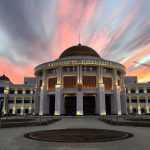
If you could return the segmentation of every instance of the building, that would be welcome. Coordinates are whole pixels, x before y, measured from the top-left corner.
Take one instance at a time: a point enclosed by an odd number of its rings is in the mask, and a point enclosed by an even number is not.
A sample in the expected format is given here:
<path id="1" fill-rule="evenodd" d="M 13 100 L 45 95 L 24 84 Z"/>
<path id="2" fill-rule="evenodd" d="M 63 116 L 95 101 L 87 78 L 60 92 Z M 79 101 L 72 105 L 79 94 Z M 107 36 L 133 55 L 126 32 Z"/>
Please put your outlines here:
<path id="1" fill-rule="evenodd" d="M 3 104 L 2 112 L 3 110 L 3 114 L 18 115 L 32 114 L 34 109 L 34 94 L 35 82 L 35 78 L 25 78 L 24 84 L 13 84 L 7 76 L 3 75 L 0 78 L 0 101 L 2 106 Z"/>
<path id="2" fill-rule="evenodd" d="M 59 58 L 53 61 L 38 65 L 35 69 L 35 78 L 31 77 L 24 77 L 24 84 L 13 84 L 8 77 L 4 75 L 0 77 L 0 113 L 2 108 L 3 114 L 16 115 L 34 114 L 39 115 L 47 115 L 51 116 L 56 115 L 109 115 L 134 114 L 138 114 L 138 115 L 150 113 L 150 82 L 146 83 L 137 83 L 137 76 L 131 77 L 125 77 L 125 67 L 118 63 L 106 60 L 99 56 L 94 49 L 80 44 L 67 49 L 61 54 Z"/>
<path id="3" fill-rule="evenodd" d="M 126 83 L 127 99 L 127 104 L 128 108 L 127 106 L 128 112 L 130 114 L 149 114 L 150 112 L 150 82 L 146 83 L 138 83 L 137 81 L 137 77 L 126 77 L 125 83 Z"/>
<path id="4" fill-rule="evenodd" d="M 124 79 L 125 75 L 125 67 L 118 63 L 106 60 L 105 60 L 98 55 L 95 50 L 89 47 L 79 44 L 67 49 L 61 54 L 59 58 L 53 61 L 49 62 L 39 65 L 35 68 L 35 75 L 37 80 L 36 87 L 35 113 L 41 115 L 96 115 L 108 115 L 115 114 L 119 115 L 127 113 L 126 108 L 126 95 Z"/>

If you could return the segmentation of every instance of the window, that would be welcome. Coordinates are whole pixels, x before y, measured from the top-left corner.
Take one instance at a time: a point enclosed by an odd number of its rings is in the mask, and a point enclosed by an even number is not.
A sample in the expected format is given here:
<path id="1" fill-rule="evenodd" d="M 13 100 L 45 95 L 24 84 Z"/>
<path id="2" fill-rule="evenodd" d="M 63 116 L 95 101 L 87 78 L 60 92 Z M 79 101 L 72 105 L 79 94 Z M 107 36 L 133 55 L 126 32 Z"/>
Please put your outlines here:
<path id="1" fill-rule="evenodd" d="M 56 73 L 56 69 L 54 68 L 50 68 L 52 69 L 48 69 L 47 72 L 49 74 L 55 74 Z"/>
<path id="2" fill-rule="evenodd" d="M 105 88 L 105 90 L 110 91 L 112 90 L 112 78 L 106 77 L 105 78 L 104 76 L 103 81 Z"/>
<path id="3" fill-rule="evenodd" d="M 14 102 L 14 100 L 8 100 L 9 105 L 10 104 L 13 104 Z"/>
<path id="4" fill-rule="evenodd" d="M 15 90 L 14 89 L 10 89 L 9 93 L 12 94 L 16 93 L 15 92 Z"/>
<path id="5" fill-rule="evenodd" d="M 54 90 L 55 88 L 55 86 L 57 82 L 57 78 L 49 78 L 48 81 L 48 90 L 51 91 L 49 90 Z"/>
<path id="6" fill-rule="evenodd" d="M 28 114 L 29 113 L 29 109 L 24 109 L 24 113 Z"/>
<path id="7" fill-rule="evenodd" d="M 94 66 L 83 66 L 82 69 L 82 71 L 87 72 L 96 72 L 96 67 Z"/>
<path id="8" fill-rule="evenodd" d="M 31 100 L 24 100 L 24 102 L 25 104 L 30 103 L 31 103 Z"/>
<path id="9" fill-rule="evenodd" d="M 144 99 L 140 99 L 140 103 L 146 103 L 146 100 Z"/>
<path id="10" fill-rule="evenodd" d="M 131 93 L 135 93 L 137 91 L 135 89 L 131 89 Z"/>
<path id="11" fill-rule="evenodd" d="M 21 109 L 17 109 L 17 113 L 20 114 L 21 113 Z"/>
<path id="12" fill-rule="evenodd" d="M 96 76 L 83 76 L 83 87 L 86 88 L 96 88 Z"/>
<path id="13" fill-rule="evenodd" d="M 129 99 L 127 99 L 127 103 L 129 103 Z"/>
<path id="14" fill-rule="evenodd" d="M 16 101 L 17 104 L 21 104 L 23 101 L 18 99 Z"/>
<path id="15" fill-rule="evenodd" d="M 31 91 L 30 90 L 26 90 L 26 94 L 30 94 Z"/>
<path id="16" fill-rule="evenodd" d="M 63 80 L 64 86 L 64 88 L 76 88 L 77 86 L 77 77 L 75 76 L 64 76 Z"/>
<path id="17" fill-rule="evenodd" d="M 150 99 L 148 99 L 148 103 L 150 103 Z"/>
<path id="18" fill-rule="evenodd" d="M 18 94 L 22 94 L 24 92 L 22 90 L 18 90 Z"/>
<path id="19" fill-rule="evenodd" d="M 137 99 L 132 99 L 131 102 L 133 103 L 137 103 Z"/>
<path id="20" fill-rule="evenodd" d="M 139 93 L 144 93 L 144 89 L 139 89 Z"/>
<path id="21" fill-rule="evenodd" d="M 110 68 L 104 68 L 104 73 L 112 73 L 112 69 Z"/>
<path id="22" fill-rule="evenodd" d="M 77 67 L 75 66 L 67 66 L 69 67 L 64 67 L 63 70 L 65 72 L 76 72 L 77 71 Z"/>
<path id="23" fill-rule="evenodd" d="M 147 88 L 147 93 L 150 93 L 150 88 Z"/>

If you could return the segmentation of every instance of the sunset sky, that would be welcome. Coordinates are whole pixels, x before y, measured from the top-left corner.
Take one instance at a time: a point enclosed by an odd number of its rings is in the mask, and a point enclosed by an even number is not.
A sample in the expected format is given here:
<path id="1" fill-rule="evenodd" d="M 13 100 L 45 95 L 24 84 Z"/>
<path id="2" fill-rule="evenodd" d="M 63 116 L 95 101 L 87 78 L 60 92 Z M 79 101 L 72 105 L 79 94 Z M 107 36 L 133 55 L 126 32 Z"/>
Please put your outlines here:
<path id="1" fill-rule="evenodd" d="M 138 75 L 139 81 L 143 82 L 150 81 L 150 0 L 0 0 L 0 75 L 5 74 L 15 83 L 22 83 L 24 76 L 33 76 L 34 72 L 34 67 L 38 64 L 56 59 L 67 47 L 78 44 L 79 40 L 79 32 L 82 45 L 83 44 L 93 48 L 105 59 L 119 62 L 125 65 L 127 69 L 127 75 Z"/>

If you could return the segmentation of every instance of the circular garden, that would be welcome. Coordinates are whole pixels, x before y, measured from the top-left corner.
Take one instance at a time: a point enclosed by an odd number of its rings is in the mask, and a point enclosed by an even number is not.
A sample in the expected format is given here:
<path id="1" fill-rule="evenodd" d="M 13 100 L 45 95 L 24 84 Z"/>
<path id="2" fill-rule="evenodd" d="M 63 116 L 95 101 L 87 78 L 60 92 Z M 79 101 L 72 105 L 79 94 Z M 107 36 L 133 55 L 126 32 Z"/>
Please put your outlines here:
<path id="1" fill-rule="evenodd" d="M 49 130 L 39 131 L 27 133 L 24 136 L 31 139 L 36 140 L 51 142 L 58 142 L 75 143 L 88 143 L 101 142 L 105 142 L 112 141 L 121 140 L 129 138 L 133 136 L 133 134 L 126 132 L 112 130 L 100 129 L 92 129 L 80 128 L 78 129 L 65 129 Z"/>

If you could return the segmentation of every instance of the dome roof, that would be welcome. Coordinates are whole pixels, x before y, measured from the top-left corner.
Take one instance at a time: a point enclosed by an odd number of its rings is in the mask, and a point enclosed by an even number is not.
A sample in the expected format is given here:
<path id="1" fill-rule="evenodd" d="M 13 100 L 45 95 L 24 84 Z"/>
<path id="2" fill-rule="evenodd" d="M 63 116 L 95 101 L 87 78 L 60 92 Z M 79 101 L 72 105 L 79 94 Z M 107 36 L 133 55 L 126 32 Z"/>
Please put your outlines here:
<path id="1" fill-rule="evenodd" d="M 72 56 L 91 56 L 95 57 L 100 58 L 99 54 L 93 49 L 89 47 L 84 45 L 78 44 L 78 45 L 70 47 L 63 52 L 60 56 L 59 58 L 64 58 Z"/>
<path id="2" fill-rule="evenodd" d="M 1 77 L 0 75 L 0 80 L 6 81 L 10 81 L 10 80 L 6 75 L 2 75 Z"/>

